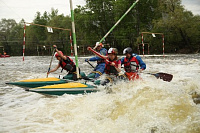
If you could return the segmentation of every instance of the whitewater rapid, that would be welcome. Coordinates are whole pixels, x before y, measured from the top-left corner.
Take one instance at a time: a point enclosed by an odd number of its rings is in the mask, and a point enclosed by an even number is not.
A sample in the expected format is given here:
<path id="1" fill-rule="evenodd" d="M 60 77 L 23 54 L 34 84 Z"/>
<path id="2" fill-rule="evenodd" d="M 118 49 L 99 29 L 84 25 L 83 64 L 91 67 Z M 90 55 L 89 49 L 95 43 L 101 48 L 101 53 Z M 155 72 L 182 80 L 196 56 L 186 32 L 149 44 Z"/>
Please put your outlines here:
<path id="1" fill-rule="evenodd" d="M 168 133 L 166 132 L 175 133 L 179 132 L 184 133 L 200 133 L 200 104 L 195 104 L 192 98 L 192 94 L 195 92 L 200 94 L 200 54 L 194 54 L 192 55 L 167 55 L 163 58 L 162 56 L 141 56 L 147 67 L 146 72 L 154 73 L 161 72 L 172 74 L 173 78 L 171 82 L 166 82 L 151 75 L 143 73 L 141 74 L 142 80 L 137 80 L 133 82 L 125 82 L 121 81 L 111 87 L 112 91 L 110 94 L 101 86 L 98 88 L 102 91 L 84 95 L 68 95 L 66 94 L 62 96 L 46 96 L 39 94 L 25 91 L 21 88 L 4 84 L 7 82 L 37 78 L 45 78 L 49 65 L 51 57 L 49 56 L 33 56 L 25 57 L 25 61 L 22 61 L 22 57 L 0 58 L 0 132 L 15 132 L 19 133 L 30 132 L 40 132 L 44 133 L 55 132 L 59 133 L 63 132 L 76 133 L 148 133 L 159 132 Z M 79 67 L 87 74 L 93 69 L 84 60 L 89 57 L 79 57 Z M 49 75 L 49 77 L 59 77 L 59 75 L 64 76 L 65 72 L 60 73 L 61 69 Z M 58 62 L 54 58 L 52 65 L 52 69 L 56 66 Z"/>

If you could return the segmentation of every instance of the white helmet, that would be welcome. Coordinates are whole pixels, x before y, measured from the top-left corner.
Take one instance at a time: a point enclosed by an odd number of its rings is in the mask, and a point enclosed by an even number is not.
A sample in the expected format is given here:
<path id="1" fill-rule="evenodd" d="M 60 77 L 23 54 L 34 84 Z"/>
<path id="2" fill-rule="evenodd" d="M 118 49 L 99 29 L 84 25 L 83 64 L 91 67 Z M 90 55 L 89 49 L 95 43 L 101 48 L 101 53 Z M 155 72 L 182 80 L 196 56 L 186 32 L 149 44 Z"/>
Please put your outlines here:
<path id="1" fill-rule="evenodd" d="M 108 50 L 108 54 L 113 54 L 117 55 L 118 54 L 118 50 L 115 48 L 111 48 Z"/>

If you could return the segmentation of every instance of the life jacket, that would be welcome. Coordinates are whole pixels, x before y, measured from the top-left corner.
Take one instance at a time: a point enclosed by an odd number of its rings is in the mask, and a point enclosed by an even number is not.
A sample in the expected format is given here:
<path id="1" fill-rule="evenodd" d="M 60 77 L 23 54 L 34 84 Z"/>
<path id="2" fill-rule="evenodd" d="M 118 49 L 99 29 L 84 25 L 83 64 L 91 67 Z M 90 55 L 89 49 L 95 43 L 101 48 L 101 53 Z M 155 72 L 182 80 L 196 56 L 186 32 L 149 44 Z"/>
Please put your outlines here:
<path id="1" fill-rule="evenodd" d="M 70 64 L 72 69 L 73 68 L 75 67 L 75 64 L 72 59 L 67 56 L 67 59 L 65 60 L 60 61 L 59 63 L 62 68 L 63 69 L 69 71 L 70 71 L 68 67 Z"/>
<path id="2" fill-rule="evenodd" d="M 125 71 L 129 73 L 130 72 L 137 72 L 137 71 L 139 68 L 139 63 L 137 59 L 136 58 L 136 57 L 131 56 L 131 57 L 129 60 L 128 58 L 124 58 L 124 67 Z"/>
<path id="3" fill-rule="evenodd" d="M 117 68 L 120 60 L 111 61 L 109 58 L 110 63 L 111 62 L 114 62 L 115 64 L 115 66 L 110 66 L 112 65 L 108 62 L 106 62 L 105 71 L 106 74 L 113 75 L 118 75 L 119 72 L 115 69 L 116 66 Z"/>

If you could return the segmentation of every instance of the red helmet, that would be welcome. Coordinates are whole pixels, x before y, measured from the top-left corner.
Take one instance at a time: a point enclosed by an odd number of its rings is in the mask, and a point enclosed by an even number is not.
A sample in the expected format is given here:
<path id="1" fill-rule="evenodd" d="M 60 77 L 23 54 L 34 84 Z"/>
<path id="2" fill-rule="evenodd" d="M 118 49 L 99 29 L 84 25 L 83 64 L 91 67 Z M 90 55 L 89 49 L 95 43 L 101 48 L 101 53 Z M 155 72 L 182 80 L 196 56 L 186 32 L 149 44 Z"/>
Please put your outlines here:
<path id="1" fill-rule="evenodd" d="M 58 52 L 62 55 L 63 55 L 62 51 L 59 51 L 55 53 L 55 57 L 60 57 L 58 53 Z"/>

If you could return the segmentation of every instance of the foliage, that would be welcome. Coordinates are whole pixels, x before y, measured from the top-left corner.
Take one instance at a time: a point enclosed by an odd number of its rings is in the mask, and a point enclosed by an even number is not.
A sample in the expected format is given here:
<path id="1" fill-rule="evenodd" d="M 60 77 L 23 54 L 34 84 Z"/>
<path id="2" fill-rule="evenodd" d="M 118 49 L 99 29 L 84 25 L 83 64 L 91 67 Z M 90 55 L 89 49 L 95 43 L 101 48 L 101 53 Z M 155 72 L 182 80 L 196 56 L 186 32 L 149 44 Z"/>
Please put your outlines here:
<path id="1" fill-rule="evenodd" d="M 183 6 L 180 5 L 181 1 L 179 0 L 172 0 L 164 1 L 166 0 L 161 0 L 159 4 L 161 5 L 157 8 L 162 12 L 162 17 L 158 19 L 154 20 L 154 30 L 157 31 L 163 31 L 165 35 L 166 39 L 166 44 L 169 44 L 170 47 L 167 47 L 167 52 L 171 52 L 179 50 L 181 52 L 196 52 L 196 50 L 199 50 L 199 38 L 200 32 L 199 28 L 200 22 L 200 16 L 193 16 L 193 14 L 189 11 L 185 11 L 183 7 Z"/>
<path id="2" fill-rule="evenodd" d="M 199 52 L 200 48 L 200 16 L 198 15 L 194 16 L 190 11 L 185 10 L 181 4 L 181 0 L 140 0 L 136 5 L 124 18 L 105 39 L 102 43 L 110 45 L 108 46 L 118 48 L 120 54 L 125 47 L 132 47 L 136 53 L 138 44 L 141 44 L 141 32 L 163 33 L 165 37 L 165 52 L 169 53 L 173 53 L 177 52 L 182 53 L 190 53 Z M 86 6 L 78 6 L 74 9 L 75 15 L 75 23 L 76 29 L 77 45 L 83 47 L 92 46 L 103 37 L 127 10 L 134 2 L 131 0 L 86 0 Z M 26 25 L 26 55 L 51 55 L 52 45 L 57 44 L 58 48 L 68 55 L 70 54 L 70 46 L 69 31 L 56 29 L 53 29 L 53 33 L 48 33 L 46 27 L 44 27 L 33 25 Z M 0 46 L 4 46 L 6 52 L 12 55 L 21 55 L 22 53 L 23 36 L 24 20 L 23 20 L 18 24 L 13 19 L 2 19 L 0 22 Z M 52 9 L 50 13 L 45 11 L 43 14 L 37 11 L 35 18 L 32 23 L 48 26 L 57 27 L 67 29 L 71 29 L 71 20 L 70 16 L 65 16 L 62 14 L 58 14 L 58 9 Z M 150 53 L 162 54 L 162 35 L 157 35 L 154 37 L 148 34 L 144 34 L 144 42 L 150 44 Z M 87 51 L 79 50 L 79 54 L 85 53 Z"/>
<path id="3" fill-rule="evenodd" d="M 2 19 L 0 22 L 0 46 L 2 46 L 3 47 L 5 52 L 9 53 L 6 51 L 11 51 L 11 46 L 8 44 L 11 44 L 15 42 L 17 40 L 13 40 L 16 38 L 11 39 L 10 36 L 13 36 L 13 32 L 17 32 L 15 33 L 19 32 L 16 30 L 18 26 L 18 25 L 15 20 L 11 19 L 5 20 L 7 19 Z M 3 51 L 0 51 L 1 54 Z M 3 50 L 2 48 L 1 50 Z"/>

